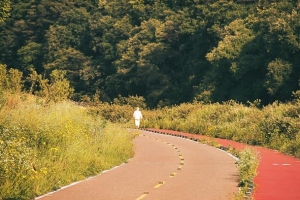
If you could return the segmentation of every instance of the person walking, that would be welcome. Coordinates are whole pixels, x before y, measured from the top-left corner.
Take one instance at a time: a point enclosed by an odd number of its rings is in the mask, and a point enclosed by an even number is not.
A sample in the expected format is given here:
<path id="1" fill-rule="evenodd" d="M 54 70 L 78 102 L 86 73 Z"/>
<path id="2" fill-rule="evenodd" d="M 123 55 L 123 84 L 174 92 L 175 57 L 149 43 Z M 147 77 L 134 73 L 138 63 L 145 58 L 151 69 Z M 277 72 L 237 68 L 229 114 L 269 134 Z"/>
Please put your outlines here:
<path id="1" fill-rule="evenodd" d="M 135 124 L 136 128 L 139 128 L 140 124 L 140 120 L 142 119 L 142 114 L 140 110 L 139 111 L 139 107 L 137 107 L 133 114 L 133 116 L 135 120 Z"/>

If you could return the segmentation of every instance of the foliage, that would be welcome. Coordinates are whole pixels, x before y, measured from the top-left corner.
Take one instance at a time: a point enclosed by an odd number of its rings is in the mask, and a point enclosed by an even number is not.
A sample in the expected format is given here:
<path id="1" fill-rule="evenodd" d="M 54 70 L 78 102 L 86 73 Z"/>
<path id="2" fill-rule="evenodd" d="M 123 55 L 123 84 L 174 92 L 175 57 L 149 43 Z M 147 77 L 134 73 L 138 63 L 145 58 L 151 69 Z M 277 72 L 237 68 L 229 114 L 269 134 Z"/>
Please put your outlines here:
<path id="1" fill-rule="evenodd" d="M 244 196 L 250 186 L 253 185 L 253 180 L 257 174 L 256 173 L 260 158 L 258 152 L 253 149 L 247 148 L 237 154 L 239 159 L 237 163 L 237 165 L 239 173 L 239 185 L 241 189 L 239 191 L 235 199 L 244 199 Z"/>
<path id="2" fill-rule="evenodd" d="M 289 78 L 289 76 L 292 72 L 291 64 L 287 62 L 280 60 L 276 59 L 275 61 L 270 62 L 268 66 L 267 80 L 265 83 L 266 88 L 267 86 L 268 93 L 272 95 L 276 94 L 278 90 Z"/>
<path id="3" fill-rule="evenodd" d="M 50 102 L 52 101 L 56 102 L 68 99 L 72 94 L 74 90 L 70 86 L 70 85 L 69 81 L 65 78 L 66 72 L 66 71 L 57 70 L 53 70 L 50 76 L 50 80 L 46 79 L 41 79 L 41 75 L 36 75 L 38 76 L 33 78 L 37 78 L 39 84 L 41 88 L 41 89 L 38 93 L 40 96 L 46 99 L 46 102 Z"/>
<path id="4" fill-rule="evenodd" d="M 238 165 L 239 173 L 240 185 L 243 185 L 248 184 L 252 182 L 256 175 L 256 170 L 258 166 L 259 160 L 260 159 L 258 154 L 255 150 L 246 148 L 246 149 L 240 152 L 238 156 L 239 158 Z"/>
<path id="5" fill-rule="evenodd" d="M 145 99 L 143 97 L 135 96 L 130 96 L 126 98 L 124 97 L 119 96 L 119 97 L 114 99 L 113 104 L 122 105 L 131 105 L 129 106 L 135 107 L 146 108 Z"/>
<path id="6" fill-rule="evenodd" d="M 148 116 L 143 118 L 143 127 L 150 127 L 175 130 L 211 136 L 211 137 L 224 138 L 253 145 L 259 145 L 278 150 L 286 154 L 292 155 L 299 158 L 300 133 L 299 120 L 300 106 L 299 101 L 284 104 L 280 103 L 271 104 L 262 108 L 256 108 L 257 102 L 252 103 L 248 106 L 232 101 L 228 101 L 221 104 L 205 104 L 196 102 L 192 104 L 182 104 L 177 106 L 167 107 L 162 109 L 148 110 L 144 111 L 144 115 Z"/>
<path id="7" fill-rule="evenodd" d="M 39 98 L 26 94 L 14 94 L 14 99 L 19 102 L 12 108 L 8 102 L 1 106 L 0 117 L 0 199 L 32 199 L 35 197 L 57 189 L 70 183 L 99 173 L 104 170 L 120 164 L 125 161 L 133 155 L 133 147 L 132 140 L 136 134 L 128 131 L 121 126 L 113 125 L 90 112 L 88 108 L 81 107 L 69 101 L 65 101 L 58 103 L 45 106 L 40 104 Z"/>
<path id="8" fill-rule="evenodd" d="M 210 103 L 232 100 L 244 103 L 261 99 L 261 105 L 267 105 L 278 100 L 283 102 L 292 100 L 292 94 L 299 89 L 300 70 L 299 65 L 300 30 L 299 3 L 295 1 L 179 1 L 121 1 L 117 0 L 103 1 L 86 0 L 74 1 L 11 1 L 3 0 L 0 5 L 0 62 L 6 65 L 8 70 L 12 68 L 20 70 L 24 81 L 31 72 L 31 68 L 39 74 L 43 74 L 43 78 L 49 78 L 53 70 L 66 70 L 65 78 L 70 82 L 70 88 L 74 88 L 74 100 L 89 99 L 98 91 L 101 102 L 112 102 L 120 97 L 140 96 L 144 98 L 147 106 L 152 108 L 176 105 L 195 100 Z M 31 84 L 25 84 L 25 89 L 30 90 Z"/>
<path id="9" fill-rule="evenodd" d="M 0 64 L 0 79 L 1 77 L 0 84 L 0 91 L 3 90 L 7 90 L 13 93 L 17 93 L 21 92 L 23 85 L 22 76 L 22 72 L 19 72 L 21 71 L 15 69 L 11 69 L 7 71 L 6 66 L 7 65 Z"/>
<path id="10" fill-rule="evenodd" d="M 120 123 L 126 123 L 130 121 L 134 118 L 132 116 L 134 109 L 134 107 L 132 107 L 129 105 L 118 105 L 114 104 L 102 103 L 103 104 L 99 104 L 95 109 L 94 107 L 94 112 L 98 113 L 99 114 L 105 119 L 115 123 L 117 122 Z"/>
<path id="11" fill-rule="evenodd" d="M 0 2 L 0 23 L 3 23 L 7 17 L 8 18 L 10 15 L 11 6 L 10 4 L 10 0 L 4 0 Z"/>

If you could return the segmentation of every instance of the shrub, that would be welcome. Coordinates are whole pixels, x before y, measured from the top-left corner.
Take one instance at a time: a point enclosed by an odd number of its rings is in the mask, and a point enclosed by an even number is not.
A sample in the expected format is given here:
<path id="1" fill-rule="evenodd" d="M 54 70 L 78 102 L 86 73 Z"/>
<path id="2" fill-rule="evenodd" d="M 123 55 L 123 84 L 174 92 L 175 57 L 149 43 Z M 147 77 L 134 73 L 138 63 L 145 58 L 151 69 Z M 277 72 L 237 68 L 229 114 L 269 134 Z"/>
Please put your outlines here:
<path id="1" fill-rule="evenodd" d="M 46 99 L 46 102 L 57 102 L 69 99 L 73 94 L 74 90 L 70 85 L 69 81 L 65 78 L 66 74 L 66 70 L 53 70 L 51 74 L 50 75 L 50 80 L 46 79 L 42 79 L 42 76 L 37 74 L 34 70 L 30 76 L 30 80 L 32 83 L 31 89 L 32 91 L 35 85 L 35 84 L 39 84 L 40 90 L 36 91 L 37 94 L 42 97 Z"/>
<path id="2" fill-rule="evenodd" d="M 0 91 L 3 91 L 7 90 L 11 92 L 12 93 L 20 93 L 23 87 L 22 74 L 23 73 L 16 69 L 11 69 L 7 71 L 6 66 L 7 65 L 0 64 Z"/>
<path id="3" fill-rule="evenodd" d="M 113 104 L 106 103 L 102 103 L 93 108 L 94 112 L 95 112 L 103 117 L 104 119 L 114 123 L 116 122 L 123 123 L 127 123 L 134 118 L 133 117 L 134 108 L 128 105 L 122 105 L 124 106 Z"/>
<path id="4" fill-rule="evenodd" d="M 123 105 L 130 105 L 132 107 L 139 107 L 143 109 L 147 108 L 146 107 L 145 99 L 141 96 L 133 96 L 125 97 L 119 96 L 119 97 L 114 99 L 113 104 L 122 106 Z"/>

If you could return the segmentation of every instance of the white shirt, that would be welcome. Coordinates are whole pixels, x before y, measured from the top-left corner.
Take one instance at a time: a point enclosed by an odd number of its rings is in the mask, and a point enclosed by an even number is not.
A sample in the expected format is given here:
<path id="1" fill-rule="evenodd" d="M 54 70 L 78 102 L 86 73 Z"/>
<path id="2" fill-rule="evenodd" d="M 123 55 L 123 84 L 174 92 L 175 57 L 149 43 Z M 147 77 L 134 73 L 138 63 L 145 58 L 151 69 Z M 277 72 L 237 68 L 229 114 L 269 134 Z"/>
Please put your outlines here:
<path id="1" fill-rule="evenodd" d="M 137 110 L 135 110 L 133 116 L 135 119 L 142 119 L 142 115 L 141 111 Z"/>

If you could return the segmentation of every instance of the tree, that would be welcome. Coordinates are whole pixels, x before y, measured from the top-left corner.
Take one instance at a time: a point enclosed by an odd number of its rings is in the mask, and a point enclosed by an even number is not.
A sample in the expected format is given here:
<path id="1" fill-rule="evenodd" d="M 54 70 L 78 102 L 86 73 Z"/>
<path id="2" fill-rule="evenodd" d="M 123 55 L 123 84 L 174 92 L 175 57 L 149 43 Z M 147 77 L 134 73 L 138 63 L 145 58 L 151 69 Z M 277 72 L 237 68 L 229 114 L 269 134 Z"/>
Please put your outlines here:
<path id="1" fill-rule="evenodd" d="M 34 42 L 31 42 L 26 45 L 20 48 L 17 52 L 19 62 L 23 70 L 22 71 L 27 74 L 29 73 L 29 69 L 32 68 L 36 69 L 39 66 L 41 66 L 42 60 L 42 45 Z M 39 71 L 41 71 L 40 68 Z"/>
<path id="2" fill-rule="evenodd" d="M 7 69 L 6 65 L 0 64 L 0 91 L 5 90 L 7 90 L 14 93 L 19 93 L 23 89 L 22 72 L 16 69 L 11 69 L 7 70 L 6 67 Z"/>
<path id="3" fill-rule="evenodd" d="M 51 74 L 50 75 L 50 79 L 43 79 L 41 75 L 32 70 L 32 72 L 28 78 L 28 80 L 32 83 L 31 87 L 32 91 L 33 91 L 35 87 L 35 93 L 45 98 L 46 99 L 46 103 L 53 101 L 53 102 L 57 102 L 65 100 L 69 98 L 73 95 L 74 90 L 71 86 L 69 82 L 65 77 L 66 75 L 66 71 L 64 70 L 53 70 Z M 40 87 L 36 87 L 37 84 Z M 40 88 L 37 91 L 36 88 Z"/>
<path id="4" fill-rule="evenodd" d="M 167 56 L 168 48 L 165 44 L 157 41 L 157 27 L 161 26 L 161 21 L 154 19 L 150 19 L 150 20 L 143 22 L 140 27 L 137 27 L 132 30 L 132 37 L 127 41 L 122 42 L 118 44 L 119 59 L 113 62 L 117 69 L 117 73 L 109 77 L 108 82 L 109 89 L 124 95 L 134 95 L 145 96 L 149 103 L 151 101 L 153 106 L 160 100 L 161 96 L 169 86 L 169 77 L 161 70 Z"/>
<path id="5" fill-rule="evenodd" d="M 93 91 L 100 90 L 102 100 L 107 100 L 115 98 L 120 92 L 115 93 L 115 90 L 106 89 L 110 86 L 107 86 L 108 77 L 116 73 L 116 67 L 112 64 L 117 58 L 118 54 L 117 49 L 118 43 L 122 43 L 128 39 L 133 28 L 131 24 L 130 16 L 127 15 L 120 18 L 114 18 L 110 15 L 104 16 L 98 12 L 93 15 L 89 21 L 89 39 L 90 37 L 89 46 L 90 51 L 88 55 L 91 55 L 93 59 L 93 65 L 90 69 L 86 74 L 90 83 L 93 87 Z M 119 83 L 112 83 L 117 85 Z"/>
<path id="6" fill-rule="evenodd" d="M 292 68 L 290 63 L 282 60 L 276 59 L 275 60 L 269 63 L 267 69 L 269 70 L 268 71 L 265 83 L 265 87 L 267 88 L 268 92 L 270 95 L 279 97 L 281 95 L 276 95 L 280 89 L 281 88 L 286 84 L 289 79 L 290 75 L 292 72 Z M 291 94 L 292 92 L 290 89 L 289 93 Z"/>
<path id="7" fill-rule="evenodd" d="M 295 5 L 295 3 L 291 1 L 284 1 L 265 5 L 264 9 L 259 9 L 257 18 L 250 21 L 252 24 L 253 30 L 256 32 L 257 38 L 260 38 L 260 49 L 262 49 L 263 54 L 261 55 L 261 59 L 264 64 L 265 76 L 263 86 L 266 88 L 268 97 L 268 103 L 278 99 L 283 101 L 291 99 L 292 92 L 297 90 L 299 88 L 298 84 L 300 68 L 299 67 L 300 60 L 299 59 L 300 48 L 299 43 L 299 18 L 298 14 L 299 9 L 299 5 Z"/>
<path id="8" fill-rule="evenodd" d="M 0 23 L 3 23 L 7 17 L 8 18 L 10 15 L 11 8 L 10 1 L 11 0 L 2 0 L 0 3 Z"/>
<path id="9" fill-rule="evenodd" d="M 247 20 L 238 19 L 226 26 L 225 26 L 222 34 L 223 38 L 215 48 L 206 56 L 213 66 L 213 70 L 205 80 L 207 81 L 207 88 L 203 87 L 203 92 L 206 93 L 208 88 L 213 88 L 210 94 L 210 99 L 214 101 L 221 101 L 233 99 L 244 102 L 263 98 L 261 90 L 263 88 L 264 70 L 260 56 L 260 47 L 256 46 L 262 43 L 257 40 L 255 32 L 249 27 L 247 27 Z"/>
<path id="10" fill-rule="evenodd" d="M 90 67 L 90 58 L 85 56 L 79 51 L 70 47 L 71 48 L 66 48 L 60 49 L 53 54 L 53 60 L 45 65 L 45 69 L 50 71 L 50 72 L 54 70 L 62 70 L 66 71 L 66 77 L 77 92 L 85 89 L 86 84 L 84 82 L 84 77 L 83 79 L 84 74 L 82 74 L 85 70 L 85 69 Z"/>
<path id="11" fill-rule="evenodd" d="M 207 57 L 214 67 L 214 75 L 212 79 L 208 79 L 208 83 L 213 82 L 210 80 L 219 80 L 214 85 L 214 94 L 217 101 L 229 99 L 233 99 L 244 102 L 248 100 L 262 99 L 264 104 L 277 100 L 289 99 L 292 93 L 297 87 L 298 76 L 294 77 L 293 73 L 298 67 L 299 59 L 295 59 L 295 55 L 299 54 L 299 49 L 297 43 L 294 25 L 295 27 L 297 17 L 293 13 L 295 8 L 289 3 L 284 2 L 275 4 L 264 4 L 262 9 L 258 8 L 258 12 L 253 15 L 249 15 L 245 20 L 236 20 L 225 27 L 221 35 L 223 36 L 217 47 L 207 54 Z"/>

